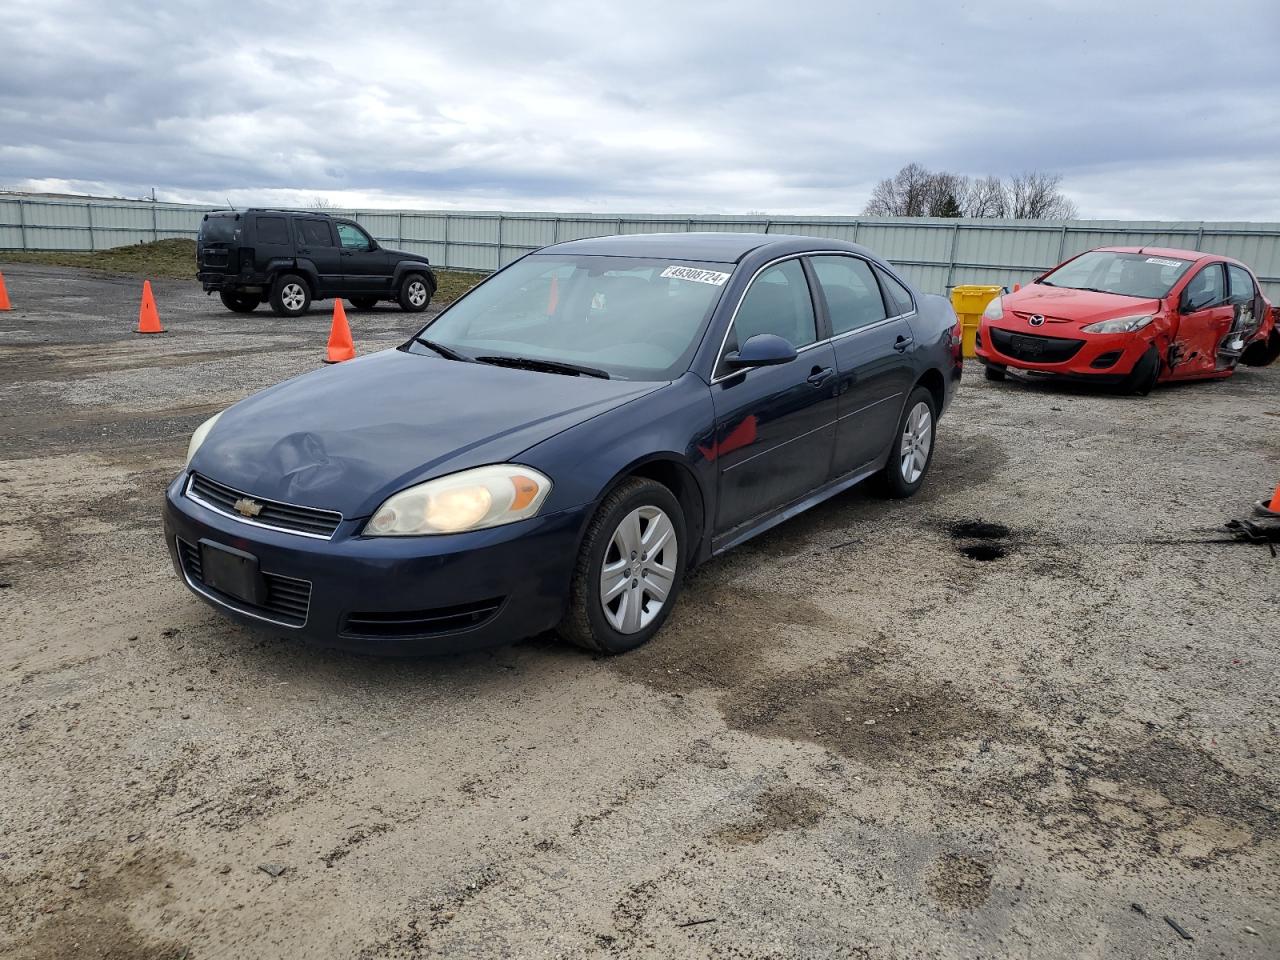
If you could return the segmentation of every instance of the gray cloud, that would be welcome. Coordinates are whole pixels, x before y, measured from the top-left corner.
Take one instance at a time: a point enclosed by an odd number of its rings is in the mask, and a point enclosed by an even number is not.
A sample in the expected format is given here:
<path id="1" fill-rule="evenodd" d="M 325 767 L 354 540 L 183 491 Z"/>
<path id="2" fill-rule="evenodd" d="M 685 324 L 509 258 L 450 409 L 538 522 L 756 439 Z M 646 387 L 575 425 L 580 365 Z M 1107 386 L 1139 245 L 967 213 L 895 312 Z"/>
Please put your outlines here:
<path id="1" fill-rule="evenodd" d="M 496 2 L 249 4 L 59 2 L 25 3 L 6 12 L 8 37 L 0 70 L 0 183 L 141 195 L 154 186 L 165 199 L 300 203 L 321 195 L 341 204 L 673 212 L 857 213 L 876 180 L 912 160 L 974 176 L 1041 168 L 1063 173 L 1065 187 L 1088 217 L 1280 220 L 1280 78 L 1266 58 L 1280 43 L 1274 0 L 1227 0 L 1208 9 L 1058 0 L 1034 5 L 1006 0 L 946 7 L 922 0 L 874 8 L 831 0 L 791 3 L 620 4 Z"/>

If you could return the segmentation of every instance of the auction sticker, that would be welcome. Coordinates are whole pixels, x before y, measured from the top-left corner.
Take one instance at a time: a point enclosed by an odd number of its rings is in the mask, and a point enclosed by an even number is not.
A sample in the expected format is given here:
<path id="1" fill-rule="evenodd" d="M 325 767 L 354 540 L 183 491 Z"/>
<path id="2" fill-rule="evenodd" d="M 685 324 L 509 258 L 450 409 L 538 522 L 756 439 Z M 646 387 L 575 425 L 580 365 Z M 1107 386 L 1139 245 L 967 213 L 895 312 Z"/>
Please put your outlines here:
<path id="1" fill-rule="evenodd" d="M 720 286 L 724 285 L 729 278 L 731 274 L 721 272 L 676 265 L 667 268 L 659 275 L 664 278 L 674 278 Z"/>
<path id="2" fill-rule="evenodd" d="M 1150 263 L 1173 267 L 1180 267 L 1183 265 L 1183 261 L 1172 259 L 1157 257 L 1148 257 L 1145 262 Z"/>

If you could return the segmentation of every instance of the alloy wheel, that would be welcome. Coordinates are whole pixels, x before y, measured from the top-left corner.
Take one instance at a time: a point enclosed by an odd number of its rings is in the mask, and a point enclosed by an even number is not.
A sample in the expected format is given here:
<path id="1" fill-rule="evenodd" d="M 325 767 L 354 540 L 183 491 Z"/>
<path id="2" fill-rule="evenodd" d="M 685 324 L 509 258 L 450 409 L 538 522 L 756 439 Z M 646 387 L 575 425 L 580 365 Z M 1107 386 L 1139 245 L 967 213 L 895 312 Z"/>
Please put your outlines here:
<path id="1" fill-rule="evenodd" d="M 906 419 L 900 450 L 900 467 L 903 480 L 908 484 L 915 484 L 922 475 L 928 462 L 932 441 L 932 417 L 927 403 L 919 402 L 912 409 Z"/>
<path id="2" fill-rule="evenodd" d="M 281 291 L 281 301 L 288 310 L 293 311 L 301 310 L 305 302 L 306 297 L 306 293 L 299 283 L 287 283 Z"/>
<path id="3" fill-rule="evenodd" d="M 663 608 L 675 581 L 677 566 L 677 541 L 675 529 L 670 519 L 661 508 L 646 505 L 631 511 L 616 528 L 606 551 L 599 578 L 599 592 L 604 614 L 610 625 L 621 634 L 633 634 L 647 627 Z"/>
<path id="4" fill-rule="evenodd" d="M 420 280 L 415 280 L 409 283 L 407 291 L 407 298 L 414 307 L 419 307 L 425 304 L 428 298 L 428 292 L 424 282 Z"/>

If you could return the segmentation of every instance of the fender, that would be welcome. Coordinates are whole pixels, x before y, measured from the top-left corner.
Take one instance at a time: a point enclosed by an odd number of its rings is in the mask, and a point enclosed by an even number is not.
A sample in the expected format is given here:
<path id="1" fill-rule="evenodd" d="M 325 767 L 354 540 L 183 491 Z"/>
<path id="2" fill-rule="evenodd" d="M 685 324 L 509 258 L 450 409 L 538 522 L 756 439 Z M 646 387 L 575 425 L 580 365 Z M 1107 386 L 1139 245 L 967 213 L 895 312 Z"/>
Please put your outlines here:
<path id="1" fill-rule="evenodd" d="M 420 273 L 426 276 L 433 295 L 438 286 L 438 282 L 436 276 L 427 260 L 424 258 L 420 260 L 406 259 L 397 261 L 394 265 L 391 286 L 393 291 L 398 290 L 405 273 Z"/>
<path id="2" fill-rule="evenodd" d="M 288 258 L 283 257 L 270 259 L 266 266 L 267 285 L 268 289 L 274 284 L 276 277 L 282 273 L 296 273 L 304 277 L 310 286 L 312 297 L 318 297 L 321 293 L 319 278 L 319 272 L 311 260 L 304 258 Z"/>

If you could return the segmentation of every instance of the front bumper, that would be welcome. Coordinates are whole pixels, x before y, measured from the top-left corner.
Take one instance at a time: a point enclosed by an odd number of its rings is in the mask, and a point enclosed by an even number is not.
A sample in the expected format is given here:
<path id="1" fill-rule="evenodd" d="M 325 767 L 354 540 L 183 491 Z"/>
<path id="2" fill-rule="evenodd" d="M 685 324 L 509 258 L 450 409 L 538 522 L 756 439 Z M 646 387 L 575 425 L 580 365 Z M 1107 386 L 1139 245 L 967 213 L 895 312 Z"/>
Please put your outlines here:
<path id="1" fill-rule="evenodd" d="M 1059 332 L 1052 327 L 1027 328 L 1025 324 L 995 322 L 983 319 L 975 343 L 975 354 L 982 363 L 1020 370 L 1033 375 L 1055 376 L 1104 383 L 1115 383 L 1125 379 L 1149 348 L 1150 342 L 1142 333 L 1091 334 L 1074 331 Z M 1080 344 L 1073 348 L 1067 345 L 1068 341 Z M 1044 359 L 1035 359 L 1037 349 Z M 1032 341 L 1046 341 L 1033 346 Z"/>
<path id="2" fill-rule="evenodd" d="M 446 536 L 372 538 L 358 535 L 364 520 L 344 520 L 329 541 L 269 529 L 238 520 L 186 498 L 183 492 L 188 476 L 185 471 L 168 487 L 164 512 L 164 535 L 175 569 L 189 589 L 221 613 L 241 623 L 324 646 L 387 655 L 416 656 L 501 645 L 553 628 L 563 615 L 580 537 L 590 506 L 486 530 Z M 246 603 L 207 587 L 191 554 L 203 540 L 253 554 L 268 581 L 286 583 L 297 615 L 282 614 L 279 607 Z"/>

